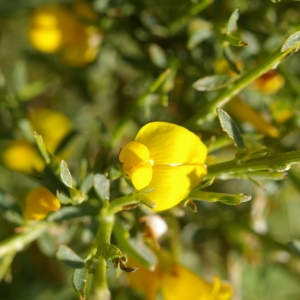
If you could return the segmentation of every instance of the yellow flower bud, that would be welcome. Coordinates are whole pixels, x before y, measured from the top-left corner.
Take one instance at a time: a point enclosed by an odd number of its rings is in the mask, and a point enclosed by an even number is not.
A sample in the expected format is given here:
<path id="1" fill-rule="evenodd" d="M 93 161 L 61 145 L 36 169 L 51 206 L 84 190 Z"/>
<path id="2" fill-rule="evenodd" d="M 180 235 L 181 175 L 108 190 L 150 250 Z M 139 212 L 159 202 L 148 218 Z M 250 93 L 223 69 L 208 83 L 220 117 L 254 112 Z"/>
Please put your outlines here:
<path id="1" fill-rule="evenodd" d="M 47 189 L 43 187 L 38 187 L 30 191 L 26 198 L 25 204 L 24 217 L 29 220 L 39 220 L 44 218 L 51 212 L 60 209 L 60 203 L 58 199 Z"/>
<path id="2" fill-rule="evenodd" d="M 16 140 L 12 142 L 7 147 L 2 154 L 2 160 L 5 166 L 12 170 L 17 171 L 28 173 L 34 173 L 34 171 L 41 172 L 44 168 L 45 163 L 35 148 L 25 140 Z"/>
<path id="3" fill-rule="evenodd" d="M 265 94 L 273 94 L 279 90 L 285 83 L 285 80 L 283 76 L 275 70 L 271 70 L 257 79 L 253 82 L 253 87 L 259 91 Z"/>
<path id="4" fill-rule="evenodd" d="M 185 128 L 177 125 L 164 122 L 152 122 L 141 128 L 134 141 L 127 144 L 120 153 L 119 158 L 123 165 L 123 170 L 126 176 L 131 180 L 134 187 L 138 190 L 147 190 L 154 189 L 146 196 L 157 205 L 153 210 L 160 211 L 168 209 L 176 205 L 187 197 L 190 191 L 198 185 L 207 173 L 206 166 L 204 165 L 207 153 L 207 148 L 195 134 Z"/>

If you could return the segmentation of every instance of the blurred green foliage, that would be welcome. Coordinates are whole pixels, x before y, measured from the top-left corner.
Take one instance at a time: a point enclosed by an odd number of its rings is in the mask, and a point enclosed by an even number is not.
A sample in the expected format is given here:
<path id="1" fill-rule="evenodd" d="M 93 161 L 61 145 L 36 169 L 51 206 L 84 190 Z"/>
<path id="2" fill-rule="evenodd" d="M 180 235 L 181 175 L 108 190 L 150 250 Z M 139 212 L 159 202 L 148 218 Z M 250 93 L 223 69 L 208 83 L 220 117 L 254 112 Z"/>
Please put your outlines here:
<path id="1" fill-rule="evenodd" d="M 147 0 L 132 1 L 112 0 L 89 0 L 98 17 L 93 23 L 100 31 L 103 39 L 96 60 L 81 67 L 69 66 L 63 62 L 59 53 L 45 54 L 34 49 L 28 40 L 30 17 L 35 9 L 46 4 L 60 4 L 71 10 L 72 1 L 15 0 L 0 2 L 0 152 L 4 151 L 13 140 L 24 139 L 35 145 L 28 119 L 28 111 L 40 108 L 48 108 L 66 115 L 72 122 L 72 130 L 63 138 L 54 153 L 57 157 L 66 150 L 67 179 L 73 178 L 77 204 L 91 196 L 82 206 L 66 206 L 66 210 L 52 217 L 59 225 L 49 225 L 49 229 L 20 253 L 13 253 L 0 261 L 2 266 L 9 265 L 0 284 L 0 299 L 77 299 L 71 284 L 71 271 L 54 257 L 59 244 L 67 244 L 83 258 L 87 255 L 97 228 L 95 217 L 99 208 L 89 174 L 108 172 L 110 180 L 120 177 L 118 154 L 121 147 L 134 138 L 140 127 L 151 121 L 162 120 L 190 127 L 202 137 L 209 149 L 208 165 L 233 159 L 238 151 L 215 117 L 201 124 L 189 123 L 194 115 L 219 95 L 224 87 L 230 87 L 235 77 L 257 67 L 292 34 L 300 30 L 300 2 L 285 0 L 279 2 L 263 0 L 244 1 L 194 0 L 163 1 Z M 178 254 L 179 260 L 198 274 L 208 279 L 215 274 L 231 282 L 235 292 L 234 299 L 296 300 L 300 298 L 300 273 L 299 244 L 295 241 L 300 239 L 300 202 L 299 198 L 300 168 L 296 165 L 286 169 L 286 178 L 282 180 L 271 172 L 261 174 L 218 177 L 207 190 L 211 192 L 252 195 L 252 200 L 237 206 L 228 206 L 222 203 L 196 202 L 197 212 L 179 208 L 161 213 L 171 229 L 161 244 Z M 253 152 L 269 147 L 277 154 L 300 149 L 300 61 L 299 52 L 284 59 L 275 70 L 284 79 L 284 84 L 270 93 L 250 83 L 237 96 L 258 113 L 278 134 L 268 134 L 247 120 L 235 117 L 245 113 L 228 106 L 228 111 L 242 134 L 245 146 Z M 14 171 L 0 164 L 0 241 L 4 240 L 20 230 L 22 209 L 26 195 L 31 189 L 39 185 L 45 186 L 54 192 L 58 189 L 68 196 L 68 190 L 53 171 L 59 165 L 47 167 L 42 174 L 30 174 Z M 113 300 L 142 299 L 138 293 L 128 287 L 123 277 L 116 278 L 112 265 L 108 275 Z M 128 223 L 134 238 L 141 230 L 139 219 L 143 213 L 141 209 L 121 213 L 121 218 Z M 219 87 L 197 89 L 194 84 L 199 79 L 215 75 L 226 75 L 230 80 L 213 79 L 213 85 Z M 128 192 L 128 187 L 121 179 L 111 182 L 111 200 Z"/>

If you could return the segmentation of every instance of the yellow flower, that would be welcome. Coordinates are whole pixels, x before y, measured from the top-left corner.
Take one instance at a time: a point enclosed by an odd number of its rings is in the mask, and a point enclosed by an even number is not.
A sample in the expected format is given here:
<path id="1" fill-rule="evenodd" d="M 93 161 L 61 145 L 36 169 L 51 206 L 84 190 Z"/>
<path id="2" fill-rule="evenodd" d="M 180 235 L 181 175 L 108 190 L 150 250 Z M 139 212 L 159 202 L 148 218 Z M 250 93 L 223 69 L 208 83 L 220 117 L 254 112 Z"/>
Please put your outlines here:
<path id="1" fill-rule="evenodd" d="M 147 196 L 157 205 L 153 210 L 160 211 L 168 209 L 176 205 L 187 197 L 190 191 L 198 185 L 207 173 L 205 163 L 207 152 L 207 148 L 195 134 L 180 126 L 164 122 L 152 122 L 141 128 L 134 141 L 128 143 L 120 152 L 119 158 L 122 163 L 125 174 L 132 182 L 133 186 L 138 190 L 147 190 L 154 189 Z"/>
<path id="2" fill-rule="evenodd" d="M 70 132 L 72 125 L 70 119 L 61 113 L 50 109 L 44 108 L 39 108 L 41 109 L 36 109 L 29 111 L 29 119 L 31 123 L 32 127 L 38 134 L 42 136 L 45 144 L 48 150 L 52 153 L 56 150 L 59 145 L 64 137 Z"/>
<path id="3" fill-rule="evenodd" d="M 29 117 L 33 130 L 43 137 L 44 142 L 47 148 L 51 153 L 55 152 L 62 140 L 71 130 L 71 122 L 66 116 L 58 112 L 48 109 L 36 109 L 29 112 Z M 27 173 L 32 173 L 35 171 L 41 172 L 44 168 L 45 164 L 37 150 L 34 146 L 25 140 L 16 140 L 11 142 L 2 154 L 2 162 L 10 169 Z"/>
<path id="4" fill-rule="evenodd" d="M 265 119 L 261 113 L 242 101 L 237 98 L 233 98 L 227 105 L 227 109 L 228 108 L 231 115 L 232 115 L 241 121 L 247 122 L 251 124 L 257 131 L 271 137 L 276 138 L 280 136 L 280 133 L 278 129 Z"/>
<path id="5" fill-rule="evenodd" d="M 27 219 L 32 220 L 39 220 L 44 218 L 51 212 L 60 209 L 60 203 L 58 199 L 47 189 L 43 187 L 38 187 L 30 191 L 26 198 L 25 203 L 24 217 Z"/>
<path id="6" fill-rule="evenodd" d="M 173 262 L 164 256 L 164 261 L 161 261 L 154 271 L 150 271 L 130 259 L 130 264 L 139 267 L 137 271 L 128 275 L 131 287 L 145 295 L 146 300 L 153 300 L 155 298 L 160 289 L 164 300 L 229 300 L 232 298 L 233 292 L 231 285 L 225 282 L 221 282 L 218 276 L 214 276 L 213 282 L 207 282 L 187 268 L 179 263 Z"/>
<path id="7" fill-rule="evenodd" d="M 38 50 L 45 53 L 51 53 L 62 52 L 62 57 L 65 63 L 77 67 L 82 66 L 93 61 L 97 57 L 101 40 L 101 35 L 98 29 L 95 26 L 88 24 L 97 20 L 97 16 L 88 2 L 76 2 L 71 9 L 67 9 L 59 5 L 49 5 L 38 8 L 31 17 L 31 21 L 29 29 L 29 39 L 32 45 Z"/>

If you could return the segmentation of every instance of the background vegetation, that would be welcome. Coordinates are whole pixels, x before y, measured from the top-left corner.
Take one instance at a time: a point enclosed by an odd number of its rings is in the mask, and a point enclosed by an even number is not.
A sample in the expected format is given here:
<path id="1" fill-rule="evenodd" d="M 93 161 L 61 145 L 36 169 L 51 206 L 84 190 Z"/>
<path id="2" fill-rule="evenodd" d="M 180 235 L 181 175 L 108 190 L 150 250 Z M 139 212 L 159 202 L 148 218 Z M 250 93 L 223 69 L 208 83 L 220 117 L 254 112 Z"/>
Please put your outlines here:
<path id="1" fill-rule="evenodd" d="M 63 49 L 51 54 L 38 51 L 29 41 L 30 17 L 39 6 L 56 3 L 72 11 L 73 1 L 14 0 L 0 2 L 0 151 L 4 152 L 14 140 L 24 139 L 35 145 L 30 129 L 28 113 L 42 107 L 62 113 L 70 119 L 72 128 L 56 148 L 56 156 L 64 159 L 79 186 L 92 171 L 109 170 L 111 178 L 119 176 L 118 154 L 121 147 L 133 138 L 143 125 L 154 120 L 161 120 L 182 125 L 201 135 L 209 150 L 208 165 L 231 160 L 238 155 L 250 155 L 265 148 L 267 155 L 279 154 L 300 149 L 300 60 L 299 53 L 273 60 L 273 71 L 260 79 L 259 67 L 264 66 L 275 50 L 281 47 L 290 35 L 300 30 L 300 3 L 296 1 L 241 0 L 237 1 L 184 0 L 170 1 L 141 0 L 137 1 L 107 0 L 89 1 L 97 17 L 88 20 L 97 30 L 97 57 L 90 62 L 71 63 L 63 58 Z M 232 283 L 235 292 L 234 299 L 297 300 L 300 296 L 300 262 L 299 258 L 300 222 L 300 175 L 298 166 L 283 165 L 280 172 L 256 173 L 252 175 L 246 172 L 240 173 L 216 172 L 214 183 L 206 189 L 210 192 L 252 195 L 252 200 L 236 206 L 196 201 L 197 212 L 178 207 L 160 214 L 168 221 L 169 231 L 161 241 L 164 248 L 171 249 L 182 263 L 206 279 L 216 274 Z M 54 257 L 59 244 L 67 244 L 83 257 L 87 254 L 96 229 L 94 211 L 75 218 L 60 218 L 58 226 L 42 235 L 20 252 L 11 254 L 11 259 L 0 257 L 1 267 L 0 299 L 77 299 L 71 284 L 71 270 Z M 3 161 L 0 167 L 0 240 L 4 241 L 21 230 L 24 199 L 30 190 L 40 184 L 54 191 L 60 187 L 47 169 L 41 175 L 13 170 Z M 215 113 L 216 106 L 228 112 L 239 128 L 248 152 L 239 149 L 223 130 Z M 128 287 L 123 275 L 116 279 L 114 269 L 107 272 L 113 299 L 142 299 L 135 291 Z M 235 79 L 252 70 L 256 70 L 237 96 L 231 94 L 215 105 L 209 105 L 233 86 L 239 93 Z M 130 225 L 132 235 L 137 236 L 141 229 L 139 221 L 142 209 L 120 214 Z M 113 181 L 112 186 L 112 199 L 121 194 L 124 187 Z M 217 74 L 201 82 L 197 80 Z M 54 126 L 50 131 L 60 130 Z"/>

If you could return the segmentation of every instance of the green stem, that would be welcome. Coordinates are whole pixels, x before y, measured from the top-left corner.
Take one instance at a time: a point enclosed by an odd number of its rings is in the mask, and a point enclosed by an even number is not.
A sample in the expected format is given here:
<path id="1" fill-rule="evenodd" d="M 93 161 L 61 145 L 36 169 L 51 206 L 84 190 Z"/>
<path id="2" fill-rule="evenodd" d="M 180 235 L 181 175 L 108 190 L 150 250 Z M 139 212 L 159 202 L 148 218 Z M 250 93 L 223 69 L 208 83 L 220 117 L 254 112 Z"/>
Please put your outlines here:
<path id="1" fill-rule="evenodd" d="M 137 250 L 136 244 L 131 242 L 130 237 L 128 230 L 122 226 L 122 225 L 119 219 L 115 224 L 113 231 L 115 237 L 121 249 L 125 249 L 126 250 L 126 254 L 131 257 L 137 262 L 149 270 L 154 270 L 155 268 L 156 263 L 156 259 L 150 251 L 144 244 L 140 245 L 138 249 Z"/>
<path id="2" fill-rule="evenodd" d="M 227 162 L 216 164 L 208 166 L 208 173 L 206 178 L 221 177 L 226 178 L 233 175 L 237 174 L 250 174 L 254 171 L 270 171 L 283 172 L 289 170 L 290 166 L 297 163 L 300 163 L 300 150 L 295 150 L 297 151 L 288 152 L 280 154 L 265 156 L 258 158 L 249 159 L 244 161 L 235 159 Z"/>
<path id="3" fill-rule="evenodd" d="M 139 198 L 138 194 L 132 194 L 122 197 L 116 199 L 111 202 L 110 203 L 108 210 L 108 213 L 112 215 L 120 211 L 122 211 L 124 206 L 133 205 L 141 203 L 139 199 Z"/>
<path id="4" fill-rule="evenodd" d="M 39 222 L 33 226 L 29 226 L 25 228 L 24 227 L 24 232 L 15 235 L 7 239 L 0 243 L 0 260 L 7 255 L 21 251 L 28 245 L 35 240 L 42 234 L 46 231 L 49 226 L 49 222 Z"/>
<path id="5" fill-rule="evenodd" d="M 110 241 L 112 230 L 114 223 L 114 215 L 109 214 L 107 207 L 103 207 L 100 211 L 98 219 L 99 223 L 98 226 L 98 230 L 96 239 L 97 247 L 97 251 L 95 255 L 95 259 L 98 259 L 98 264 L 96 269 L 93 275 L 93 279 L 91 291 L 90 299 L 97 300 L 111 300 L 111 294 L 107 282 L 107 260 L 109 259 L 108 250 L 110 245 Z"/>
<path id="6" fill-rule="evenodd" d="M 112 142 L 113 145 L 120 135 L 124 127 L 128 120 L 130 120 L 132 117 L 136 112 L 144 103 L 148 95 L 157 91 L 162 85 L 166 80 L 171 70 L 167 69 L 151 84 L 145 93 L 138 98 L 132 106 L 128 109 L 126 113 L 123 117 L 113 135 Z"/>
<path id="7" fill-rule="evenodd" d="M 212 1 L 214 0 L 202 0 L 202 1 L 191 6 L 188 11 L 184 13 L 184 15 L 179 18 L 172 23 L 171 24 L 169 27 L 169 33 L 172 35 L 174 35 L 190 22 L 192 18 L 196 16 L 207 7 L 214 2 Z"/>
<path id="8" fill-rule="evenodd" d="M 270 70 L 276 68 L 278 64 L 282 63 L 282 60 L 295 50 L 299 44 L 297 43 L 296 45 L 281 53 L 281 47 L 274 51 L 265 61 L 260 64 L 255 68 L 244 73 L 220 94 L 213 100 L 201 108 L 186 122 L 185 126 L 191 128 L 197 125 L 200 125 L 211 119 L 216 116 L 216 108 L 224 106 L 228 102 L 235 96 L 243 89 L 255 80 Z"/>
<path id="9" fill-rule="evenodd" d="M 121 197 L 116 199 L 111 202 L 106 201 L 103 208 L 100 210 L 98 219 L 99 223 L 98 226 L 98 230 L 96 238 L 96 252 L 94 247 L 90 250 L 95 260 L 98 260 L 98 264 L 96 269 L 94 273 L 91 291 L 91 296 L 90 296 L 92 300 L 109 300 L 111 297 L 107 282 L 107 262 L 111 257 L 112 249 L 116 248 L 110 243 L 113 226 L 114 228 L 115 219 L 114 214 L 122 210 L 124 206 L 129 205 L 140 203 L 138 199 L 138 194 L 132 194 L 132 195 Z"/>

